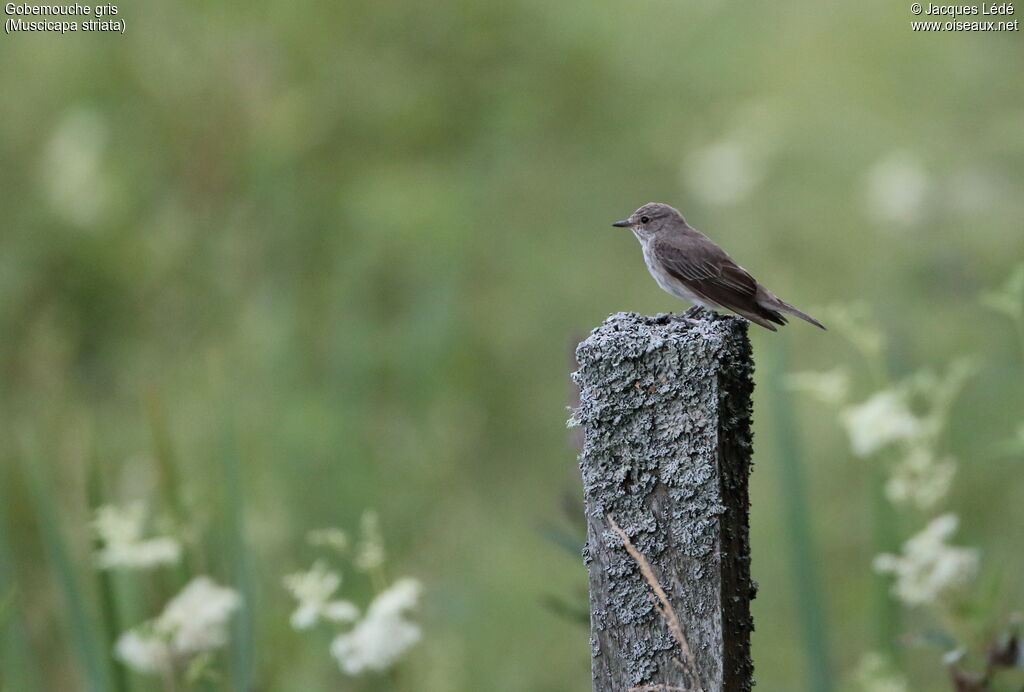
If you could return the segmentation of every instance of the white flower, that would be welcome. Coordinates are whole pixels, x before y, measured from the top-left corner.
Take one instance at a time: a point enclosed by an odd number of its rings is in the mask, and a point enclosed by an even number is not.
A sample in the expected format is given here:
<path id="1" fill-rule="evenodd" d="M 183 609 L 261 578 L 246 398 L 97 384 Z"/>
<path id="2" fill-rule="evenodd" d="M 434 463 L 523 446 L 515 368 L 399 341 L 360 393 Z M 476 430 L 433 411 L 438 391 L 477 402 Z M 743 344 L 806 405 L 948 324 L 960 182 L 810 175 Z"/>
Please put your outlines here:
<path id="1" fill-rule="evenodd" d="M 348 601 L 330 599 L 341 583 L 341 575 L 337 572 L 329 570 L 322 562 L 317 561 L 309 571 L 291 574 L 284 578 L 284 585 L 299 603 L 291 618 L 291 625 L 297 630 L 311 628 L 320 618 L 338 622 L 351 622 L 357 620 L 359 613 L 355 605 Z"/>
<path id="2" fill-rule="evenodd" d="M 213 580 L 205 576 L 195 577 L 175 598 L 169 602 L 156 622 L 156 629 L 171 636 L 172 648 L 177 652 L 189 654 L 223 646 L 227 641 L 227 624 L 232 614 L 240 605 L 240 597 L 235 590 L 217 585 Z"/>
<path id="3" fill-rule="evenodd" d="M 760 162 L 751 149 L 737 140 L 727 139 L 712 144 L 695 152 L 685 160 L 682 169 L 685 181 L 692 191 L 708 204 L 725 205 L 740 201 L 749 195 L 760 181 L 762 175 Z"/>
<path id="4" fill-rule="evenodd" d="M 366 510 L 361 517 L 360 532 L 360 543 L 352 562 L 359 571 L 369 572 L 378 569 L 383 565 L 385 558 L 383 539 L 379 525 L 379 519 L 377 513 L 372 510 Z"/>
<path id="5" fill-rule="evenodd" d="M 228 639 L 227 624 L 232 614 L 239 607 L 241 599 L 235 590 L 217 585 L 210 577 L 200 576 L 195 578 L 176 596 L 169 602 L 158 617 L 126 632 L 119 637 L 115 645 L 115 655 L 132 668 L 145 673 L 156 673 L 170 670 L 175 662 L 224 645 Z"/>
<path id="6" fill-rule="evenodd" d="M 174 655 L 168 642 L 150 628 L 136 628 L 126 632 L 119 637 L 115 645 L 115 656 L 130 667 L 140 672 L 154 674 L 170 671 L 173 667 Z"/>
<path id="7" fill-rule="evenodd" d="M 917 435 L 922 429 L 921 421 L 910 412 L 903 394 L 895 390 L 882 390 L 861 404 L 846 408 L 841 415 L 841 419 L 847 430 L 854 453 L 862 457 L 867 457 L 895 441 L 903 439 L 910 439 Z"/>
<path id="8" fill-rule="evenodd" d="M 930 183 L 928 173 L 914 155 L 906 152 L 895 152 L 877 162 L 867 173 L 866 201 L 869 212 L 879 220 L 888 224 L 892 223 L 910 225 L 918 220 L 924 207 L 924 202 Z"/>
<path id="9" fill-rule="evenodd" d="M 405 619 L 406 612 L 417 605 L 422 588 L 418 580 L 404 577 L 376 597 L 369 607 L 365 617 L 349 632 L 335 638 L 331 646 L 331 653 L 338 661 L 343 671 L 351 675 L 356 675 L 366 671 L 383 671 L 395 663 L 407 650 L 421 639 L 422 633 L 418 624 Z"/>
<path id="10" fill-rule="evenodd" d="M 850 378 L 849 372 L 840 366 L 832 370 L 820 372 L 808 371 L 792 373 L 786 378 L 788 389 L 805 393 L 822 403 L 833 405 L 844 403 L 849 392 Z"/>
<path id="11" fill-rule="evenodd" d="M 43 178 L 51 204 L 55 212 L 69 222 L 79 226 L 90 226 L 101 219 L 110 205 L 112 194 L 111 180 L 104 170 L 102 160 L 109 139 L 107 126 L 98 113 L 90 109 L 78 107 L 71 110 L 60 122 L 50 140 L 43 161 Z"/>
<path id="12" fill-rule="evenodd" d="M 915 446 L 897 467 L 887 482 L 885 488 L 886 495 L 893 504 L 909 505 L 921 510 L 927 510 L 933 507 L 947 495 L 951 487 L 956 471 L 956 465 L 951 458 L 937 460 L 929 448 L 922 446 Z"/>
<path id="13" fill-rule="evenodd" d="M 877 653 L 871 652 L 862 656 L 855 674 L 855 678 L 858 688 L 863 692 L 906 692 L 909 688 L 906 679 L 893 670 L 884 657 Z"/>
<path id="14" fill-rule="evenodd" d="M 108 505 L 98 509 L 92 527 L 104 546 L 95 555 L 97 566 L 102 569 L 123 568 L 144 569 L 166 564 L 177 564 L 181 556 L 181 544 L 172 537 L 142 538 L 145 516 L 145 507 L 140 501 L 123 508 Z"/>
<path id="15" fill-rule="evenodd" d="M 935 601 L 952 590 L 969 582 L 977 572 L 979 558 L 978 549 L 949 546 L 945 541 L 956 531 L 958 520 L 954 514 L 947 513 L 934 519 L 926 528 L 905 542 L 902 555 L 883 554 L 876 557 L 874 563 L 875 571 L 882 573 L 892 573 L 897 578 L 892 591 L 901 601 L 910 606 L 921 605 Z"/>
<path id="16" fill-rule="evenodd" d="M 340 528 L 332 528 L 314 529 L 307 534 L 307 542 L 314 547 L 325 547 L 333 549 L 340 553 L 344 553 L 348 550 L 350 543 L 348 534 Z"/>

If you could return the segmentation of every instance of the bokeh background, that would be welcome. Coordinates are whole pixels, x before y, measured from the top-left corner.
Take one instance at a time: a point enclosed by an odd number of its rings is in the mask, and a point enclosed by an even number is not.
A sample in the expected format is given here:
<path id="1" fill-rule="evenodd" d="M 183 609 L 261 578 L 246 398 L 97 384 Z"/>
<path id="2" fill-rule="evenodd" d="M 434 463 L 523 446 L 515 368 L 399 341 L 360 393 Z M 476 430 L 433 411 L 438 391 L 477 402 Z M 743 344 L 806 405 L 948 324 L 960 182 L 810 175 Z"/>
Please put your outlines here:
<path id="1" fill-rule="evenodd" d="M 567 543 L 580 494 L 573 441 L 567 425 L 573 345 L 612 311 L 663 312 L 682 308 L 649 279 L 633 236 L 608 226 L 646 201 L 671 202 L 782 297 L 816 315 L 830 304 L 862 300 L 886 337 L 885 364 L 894 379 L 971 354 L 978 366 L 952 411 L 947 447 L 962 463 L 949 503 L 962 519 L 957 541 L 981 548 L 984 571 L 1004 573 L 992 613 L 1021 607 L 1022 453 L 1003 444 L 1024 418 L 1021 357 L 1011 321 L 979 305 L 979 295 L 1004 283 L 1024 254 L 1024 90 L 1020 33 L 913 33 L 908 6 L 875 0 L 857 4 L 677 2 L 366 2 L 122 3 L 126 34 L 14 34 L 0 38 L 0 205 L 0 376 L 2 689 L 85 690 L 114 633 L 153 616 L 185 578 L 179 572 L 98 576 L 92 565 L 91 507 L 142 499 L 155 517 L 183 517 L 189 565 L 241 590 L 247 602 L 212 688 L 275 690 L 557 691 L 590 689 L 588 631 L 566 613 L 583 598 L 586 571 Z M 832 411 L 783 391 L 785 372 L 846 366 L 869 394 L 867 368 L 841 337 L 798 323 L 777 334 L 751 330 L 758 362 L 752 512 L 758 690 L 822 689 L 821 665 L 834 690 L 845 687 L 864 652 L 877 648 L 872 615 L 872 481 Z M 391 576 L 412 575 L 424 582 L 423 640 L 390 675 L 349 679 L 327 652 L 329 633 L 292 631 L 281 575 L 310 565 L 309 529 L 356 526 L 367 507 L 380 513 Z M 796 559 L 784 518 L 795 499 L 780 454 L 804 472 L 802 523 L 813 543 L 828 661 L 809 662 Z M 940 651 L 905 656 L 913 689 L 946 689 Z M 346 573 L 345 595 L 364 602 L 374 589 L 364 575 Z M 104 593 L 119 598 L 119 622 L 104 620 Z M 125 689 L 161 689 L 155 680 L 130 674 Z"/>

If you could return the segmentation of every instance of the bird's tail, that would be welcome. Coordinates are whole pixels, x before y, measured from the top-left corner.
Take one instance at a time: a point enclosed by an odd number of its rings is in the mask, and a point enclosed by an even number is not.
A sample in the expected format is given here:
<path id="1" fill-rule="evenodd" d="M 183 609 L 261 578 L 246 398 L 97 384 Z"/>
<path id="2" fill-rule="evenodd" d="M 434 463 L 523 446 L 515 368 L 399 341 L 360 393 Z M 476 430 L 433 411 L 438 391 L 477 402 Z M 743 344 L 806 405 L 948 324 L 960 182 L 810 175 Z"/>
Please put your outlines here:
<path id="1" fill-rule="evenodd" d="M 786 303 L 780 299 L 777 299 L 778 304 L 774 308 L 786 312 L 802 319 L 818 327 L 823 330 L 827 328 L 821 323 L 812 317 L 798 309 Z"/>

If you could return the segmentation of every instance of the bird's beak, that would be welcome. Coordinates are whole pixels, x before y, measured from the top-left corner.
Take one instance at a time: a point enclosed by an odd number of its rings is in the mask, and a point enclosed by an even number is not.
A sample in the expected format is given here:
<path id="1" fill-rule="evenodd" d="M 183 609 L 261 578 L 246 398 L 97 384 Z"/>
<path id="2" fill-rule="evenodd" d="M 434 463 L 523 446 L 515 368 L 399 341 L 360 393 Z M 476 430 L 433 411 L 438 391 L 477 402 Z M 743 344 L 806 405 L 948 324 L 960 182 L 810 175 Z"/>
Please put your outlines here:
<path id="1" fill-rule="evenodd" d="M 617 227 L 622 227 L 627 228 L 633 225 L 629 219 L 613 223 L 612 226 Z"/>

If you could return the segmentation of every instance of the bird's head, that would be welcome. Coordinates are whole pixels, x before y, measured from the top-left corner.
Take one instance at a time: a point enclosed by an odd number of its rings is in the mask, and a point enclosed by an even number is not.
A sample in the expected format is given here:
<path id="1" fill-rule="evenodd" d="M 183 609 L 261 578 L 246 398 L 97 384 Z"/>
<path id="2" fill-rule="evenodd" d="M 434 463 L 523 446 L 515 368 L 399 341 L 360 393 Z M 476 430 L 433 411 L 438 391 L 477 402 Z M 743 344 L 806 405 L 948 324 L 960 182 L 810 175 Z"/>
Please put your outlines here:
<path id="1" fill-rule="evenodd" d="M 630 228 L 639 238 L 651 237 L 671 231 L 685 224 L 685 220 L 678 210 L 668 205 L 660 203 L 649 203 L 642 206 L 626 219 L 611 224 L 616 227 Z"/>

